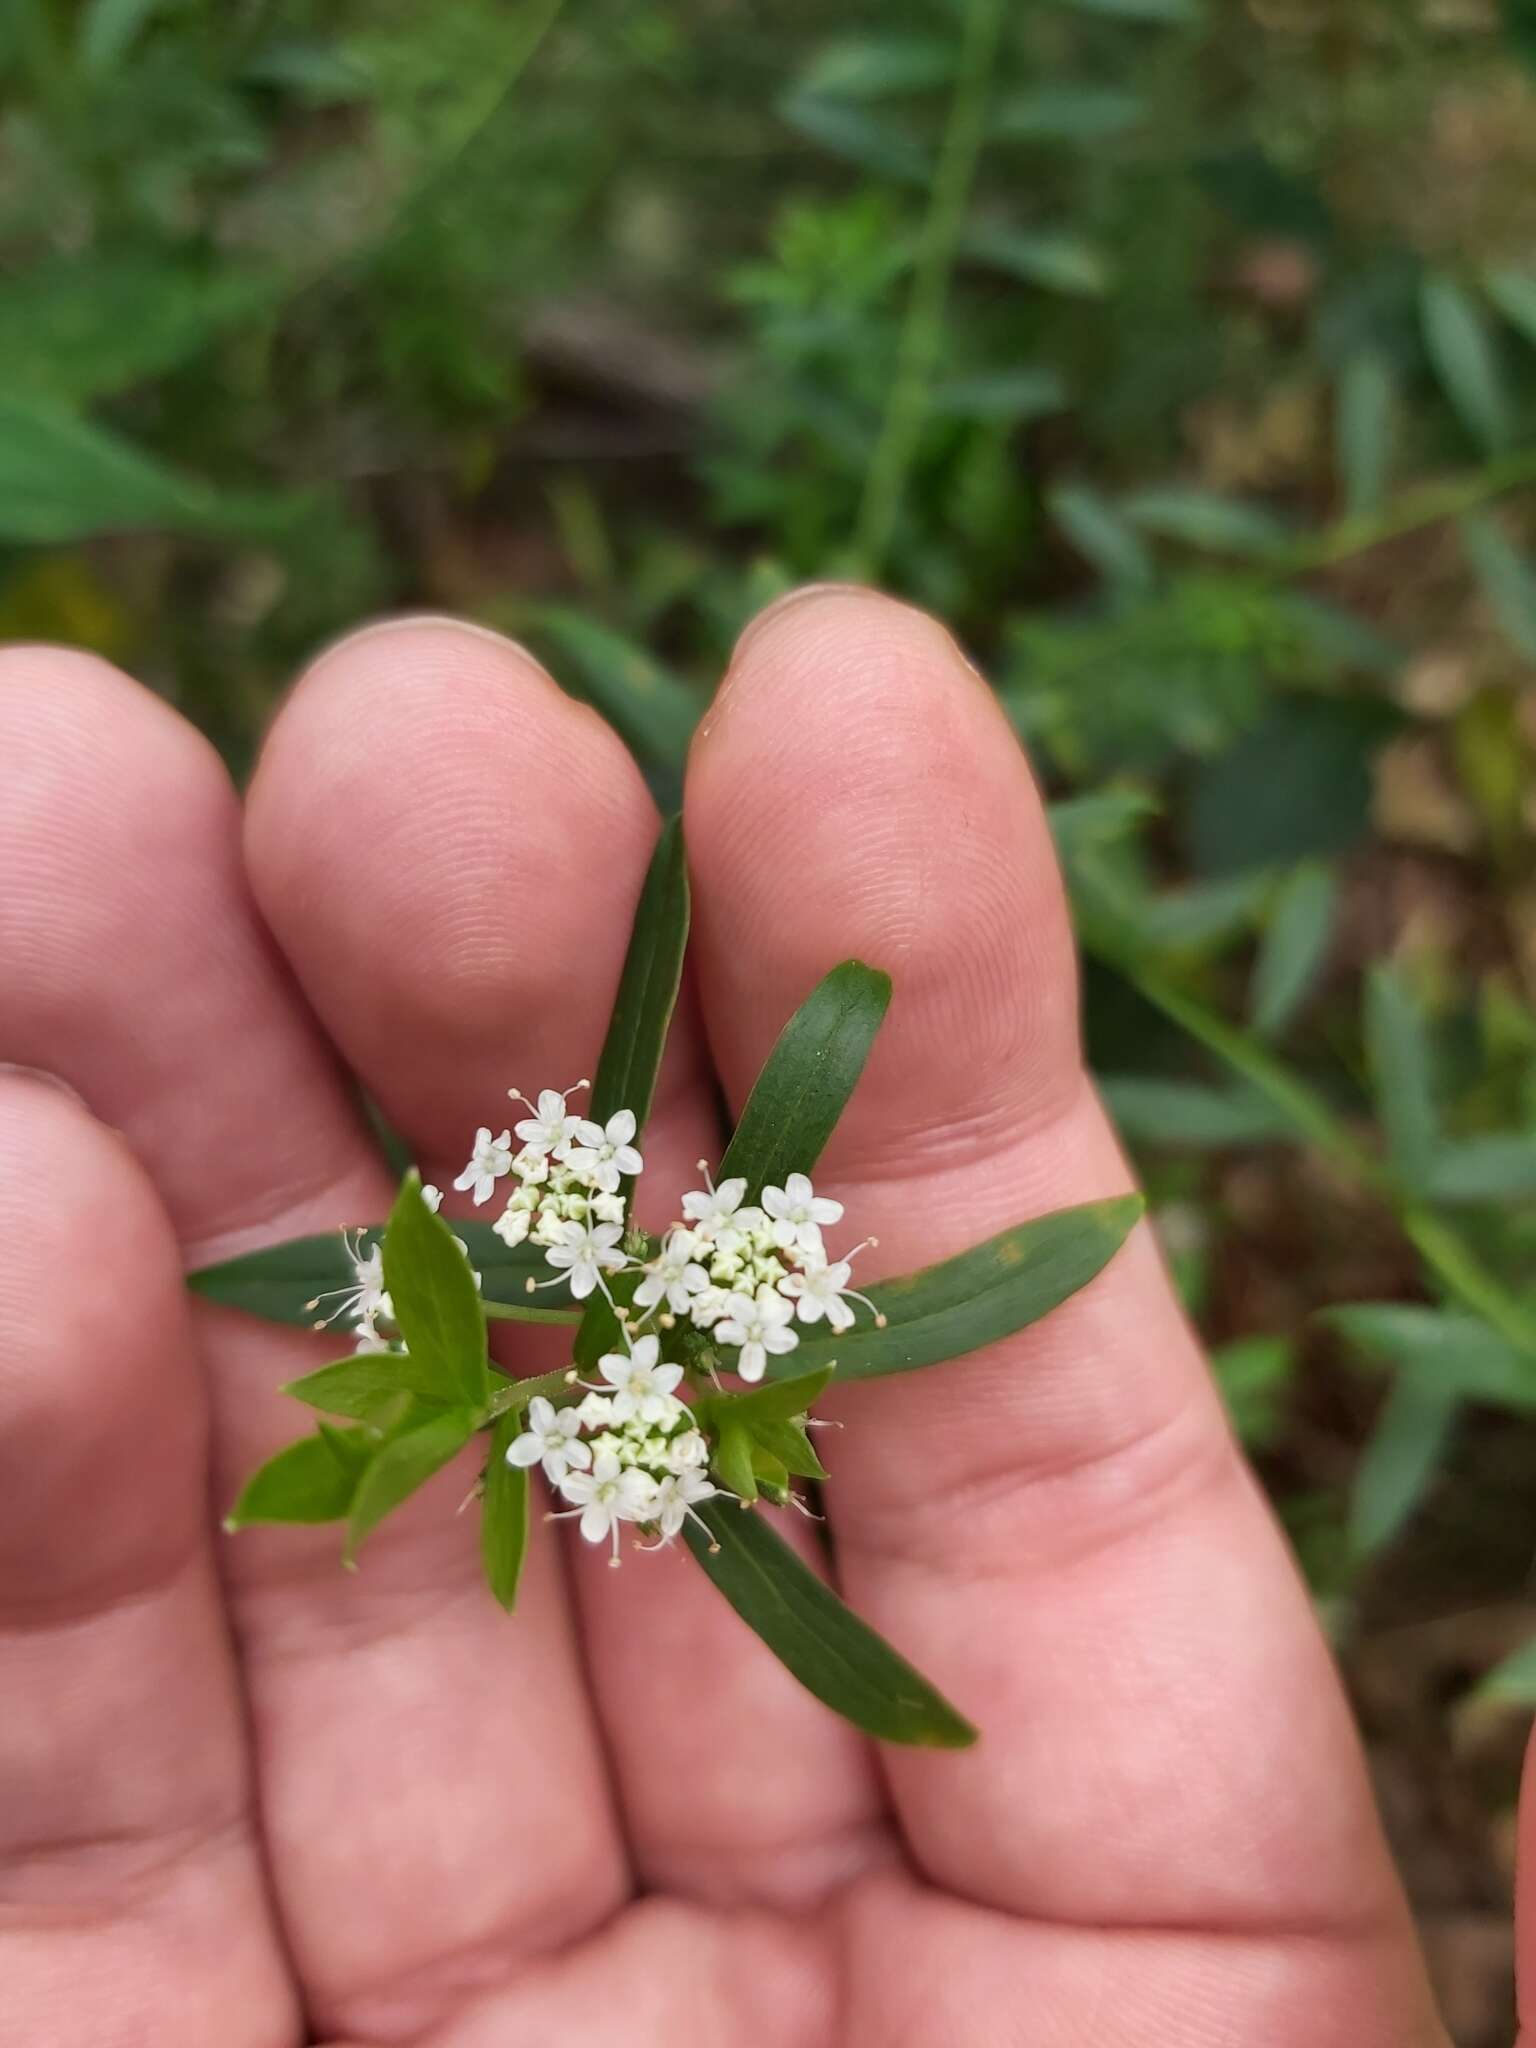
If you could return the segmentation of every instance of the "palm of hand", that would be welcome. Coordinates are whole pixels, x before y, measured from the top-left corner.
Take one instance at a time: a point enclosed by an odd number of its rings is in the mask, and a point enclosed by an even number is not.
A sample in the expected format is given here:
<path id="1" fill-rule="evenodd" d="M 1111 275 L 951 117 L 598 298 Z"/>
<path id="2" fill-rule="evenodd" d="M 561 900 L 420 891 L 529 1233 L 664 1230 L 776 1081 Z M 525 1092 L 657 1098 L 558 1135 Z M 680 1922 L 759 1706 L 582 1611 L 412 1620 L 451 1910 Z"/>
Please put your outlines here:
<path id="1" fill-rule="evenodd" d="M 0 1349 L 6 1479 L 0 1502 L 4 1738 L 0 1738 L 0 2035 L 65 2048 L 281 2048 L 304 2039 L 508 2048 L 515 2043 L 997 2044 L 1384 2048 L 1441 2041 L 1333 1674 L 1287 1557 L 1242 1466 L 1144 1230 L 1086 1293 L 991 1354 L 844 1397 L 830 1499 L 840 1575 L 851 1600 L 983 1728 L 965 1755 L 873 1751 L 801 1693 L 680 1556 L 635 1560 L 617 1574 L 540 1528 L 515 1623 L 488 1601 L 447 1473 L 375 1540 L 356 1578 L 336 1570 L 334 1532 L 210 1535 L 239 1477 L 292 1428 L 276 1386 L 317 1361 L 312 1342 L 184 1301 L 181 1266 L 381 1213 L 388 1193 L 327 1038 L 440 1180 L 505 1087 L 572 1078 L 600 1036 L 655 818 L 619 744 L 502 641 L 424 620 L 374 629 L 319 661 L 277 723 L 241 825 L 217 763 L 175 715 L 93 660 L 40 649 L 0 656 L 0 1058 L 61 1075 L 94 1111 L 29 1077 L 0 1075 Z M 833 590 L 799 598 L 752 630 L 695 750 L 686 799 L 697 886 L 696 967 L 647 1142 L 647 1183 L 667 1191 L 717 1142 L 709 1066 L 738 1103 L 777 1025 L 829 964 L 854 952 L 894 970 L 894 1010 L 823 1171 L 893 1271 L 947 1255 L 1026 1213 L 1119 1190 L 1125 1170 L 1079 1067 L 1069 934 L 1038 799 L 994 705 L 931 623 L 877 599 Z"/>

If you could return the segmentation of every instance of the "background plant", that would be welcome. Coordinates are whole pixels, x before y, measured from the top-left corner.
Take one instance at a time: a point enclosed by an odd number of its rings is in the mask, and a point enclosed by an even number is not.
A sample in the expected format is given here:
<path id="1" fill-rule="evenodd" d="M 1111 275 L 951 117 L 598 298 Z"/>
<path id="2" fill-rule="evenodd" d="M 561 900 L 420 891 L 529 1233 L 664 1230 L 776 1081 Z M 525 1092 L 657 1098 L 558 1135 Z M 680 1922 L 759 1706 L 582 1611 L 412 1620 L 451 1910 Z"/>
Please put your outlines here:
<path id="1" fill-rule="evenodd" d="M 295 0 L 17 0 L 0 19 L 0 633 L 81 640 L 135 669 L 192 712 L 242 770 L 275 691 L 318 639 L 383 604 L 453 607 L 519 633 L 612 718 L 668 798 L 691 724 L 743 618 L 796 577 L 865 573 L 945 614 L 988 669 L 1049 782 L 1088 953 L 1088 1040 L 1253 1453 L 1336 1626 L 1424 1912 L 1453 1930 L 1498 1909 L 1518 1734 L 1486 1695 L 1536 1696 L 1531 1603 L 1536 1147 L 1530 664 L 1536 653 L 1530 481 L 1536 477 L 1536 23 L 1525 0 L 1041 0 L 854 0 L 712 7 L 703 0 L 451 0 L 439 7 Z M 1467 2014 L 1467 2039 L 1508 2033 L 1495 2009 Z"/>

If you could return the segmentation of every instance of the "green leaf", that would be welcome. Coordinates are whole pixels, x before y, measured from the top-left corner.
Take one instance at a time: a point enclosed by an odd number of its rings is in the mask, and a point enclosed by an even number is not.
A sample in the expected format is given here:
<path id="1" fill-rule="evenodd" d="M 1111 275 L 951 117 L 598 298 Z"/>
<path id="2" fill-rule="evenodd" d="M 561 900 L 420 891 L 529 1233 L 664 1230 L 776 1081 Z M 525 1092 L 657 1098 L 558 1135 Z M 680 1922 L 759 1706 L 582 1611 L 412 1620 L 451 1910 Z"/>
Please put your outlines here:
<path id="1" fill-rule="evenodd" d="M 447 1223 L 428 1208 L 421 1195 L 420 1176 L 413 1171 L 406 1176 L 385 1232 L 382 1249 L 384 1277 L 397 1324 L 407 1348 L 413 1386 L 431 1399 L 480 1405 L 489 1397 L 486 1320 L 471 1268 Z"/>
<path id="2" fill-rule="evenodd" d="M 40 398 L 0 397 L 0 540 L 30 543 L 63 543 L 109 533 L 149 529 L 252 539 L 272 538 L 291 523 L 308 502 L 291 495 L 227 494 L 165 467 L 117 437 Z"/>
<path id="3" fill-rule="evenodd" d="M 1485 273 L 1482 280 L 1487 295 L 1508 323 L 1529 342 L 1536 343 L 1536 278 L 1527 273 L 1506 269 L 1497 269 Z"/>
<path id="4" fill-rule="evenodd" d="M 1465 515 L 1457 525 L 1463 549 L 1499 623 L 1515 649 L 1528 660 L 1536 660 L 1536 574 L 1521 553 L 1513 546 L 1497 519 L 1487 511 Z"/>
<path id="5" fill-rule="evenodd" d="M 232 1532 L 246 1526 L 265 1523 L 316 1524 L 344 1518 L 349 1513 L 360 1478 L 370 1459 L 366 1431 L 338 1431 L 323 1426 L 319 1434 L 299 1439 L 267 1461 L 249 1478 L 223 1525 Z"/>
<path id="6" fill-rule="evenodd" d="M 1088 142 L 1109 141 L 1123 134 L 1143 120 L 1146 105 L 1136 95 L 1118 88 L 1055 81 L 1002 100 L 992 118 L 990 131 L 993 141 Z"/>
<path id="7" fill-rule="evenodd" d="M 739 1615 L 810 1693 L 869 1735 L 888 1742 L 946 1748 L 969 1747 L 977 1731 L 889 1645 L 855 1615 L 774 1532 L 760 1513 L 713 1500 L 698 1510 L 709 1535 L 690 1522 L 684 1532 L 692 1554 Z"/>
<path id="8" fill-rule="evenodd" d="M 1381 1412 L 1354 1479 L 1349 1505 L 1348 1532 L 1351 1548 L 1358 1559 L 1368 1557 L 1386 1545 L 1401 1531 L 1425 1494 L 1438 1469 L 1456 1417 L 1456 1397 L 1413 1374 L 1400 1375 Z"/>
<path id="9" fill-rule="evenodd" d="M 377 1451 L 362 1476 L 351 1505 L 345 1556 L 351 1562 L 364 1540 L 381 1521 L 460 1452 L 476 1432 L 478 1413 L 461 1407 L 436 1414 L 393 1437 Z"/>
<path id="10" fill-rule="evenodd" d="M 75 46 L 80 71 L 89 78 L 103 78 L 116 69 L 153 15 L 167 9 L 168 0 L 88 0 L 79 17 Z"/>
<path id="11" fill-rule="evenodd" d="M 1121 513 L 1145 530 L 1207 552 L 1228 553 L 1242 557 L 1268 554 L 1288 539 L 1286 526 L 1266 510 L 1193 487 L 1168 486 L 1142 490 L 1121 501 Z"/>
<path id="12" fill-rule="evenodd" d="M 482 1502 L 481 1551 L 485 1574 L 492 1593 L 508 1613 L 514 1609 L 529 1531 L 529 1474 L 527 1469 L 509 1464 L 506 1452 L 523 1428 L 521 1411 L 501 1417 L 491 1435 Z"/>
<path id="13" fill-rule="evenodd" d="M 822 47 L 800 79 L 797 91 L 849 101 L 869 101 L 925 91 L 950 80 L 956 65 L 956 45 L 953 39 L 912 34 L 852 36 Z"/>
<path id="14" fill-rule="evenodd" d="M 161 374 L 196 353 L 223 330 L 246 321 L 277 299 L 280 288 L 275 277 L 259 271 L 213 270 L 184 258 L 140 253 L 53 258 L 31 266 L 8 281 L 0 302 L 0 359 L 8 386 L 71 407 L 121 391 L 140 381 Z"/>
<path id="15" fill-rule="evenodd" d="M 783 1029 L 753 1087 L 719 1168 L 718 1179 L 745 1176 L 748 1200 L 755 1200 L 765 1185 L 782 1185 L 790 1172 L 812 1170 L 858 1082 L 891 998 L 890 977 L 854 959 L 835 968 L 814 990 Z"/>
<path id="16" fill-rule="evenodd" d="M 887 1323 L 878 1328 L 864 1315 L 853 1330 L 806 1337 L 784 1360 L 769 1357 L 769 1374 L 780 1378 L 836 1362 L 838 1384 L 943 1363 L 1002 1339 L 1039 1320 L 1093 1279 L 1115 1254 L 1144 1210 L 1140 1195 L 1125 1195 L 1062 1210 L 1009 1229 L 968 1251 L 909 1276 L 870 1287 L 868 1294 Z"/>
<path id="17" fill-rule="evenodd" d="M 380 1423 L 404 1397 L 419 1394 L 416 1377 L 397 1353 L 362 1353 L 334 1362 L 283 1386 L 282 1391 L 325 1414 L 345 1416 L 368 1423 Z"/>
<path id="18" fill-rule="evenodd" d="M 575 692 L 593 704 L 647 769 L 657 772 L 670 802 L 680 788 L 682 764 L 702 707 L 702 699 L 648 650 L 570 608 L 539 604 L 527 616 L 536 636 L 551 645 Z"/>
<path id="19" fill-rule="evenodd" d="M 1295 1016 L 1323 964 L 1334 928 L 1338 891 L 1328 868 L 1310 863 L 1297 868 L 1278 891 L 1255 963 L 1250 1002 L 1252 1026 L 1263 1038 L 1278 1037 Z"/>
<path id="20" fill-rule="evenodd" d="M 1281 697 L 1262 718 L 1222 753 L 1195 765 L 1184 831 L 1192 866 L 1202 875 L 1231 874 L 1345 853 L 1363 837 L 1369 827 L 1375 754 L 1396 727 L 1393 712 L 1360 698 Z"/>
<path id="21" fill-rule="evenodd" d="M 1536 1638 L 1499 1663 L 1475 1688 L 1474 1698 L 1512 1703 L 1524 1707 L 1536 1702 Z M 1532 30 L 1536 33 L 1536 20 Z"/>
<path id="22" fill-rule="evenodd" d="M 1081 796 L 1061 799 L 1047 806 L 1047 816 L 1059 855 L 1065 862 L 1107 846 L 1113 846 L 1133 836 L 1141 824 L 1160 813 L 1159 801 L 1147 792 L 1130 788 L 1106 788 Z"/>
<path id="23" fill-rule="evenodd" d="M 1104 255 L 1077 236 L 1062 232 L 1026 231 L 982 224 L 969 231 L 962 241 L 962 253 L 970 262 L 1045 289 L 1069 296 L 1102 298 L 1112 286 L 1111 269 Z"/>
<path id="24" fill-rule="evenodd" d="M 289 1326 L 311 1328 L 328 1304 L 321 1298 L 352 1286 L 354 1267 L 339 1231 L 288 1241 L 190 1273 L 188 1287 L 204 1298 Z M 524 1245 L 510 1252 L 487 1224 L 454 1220 L 451 1233 L 468 1244 L 471 1263 L 481 1274 L 486 1309 L 498 1318 L 543 1323 L 576 1323 L 581 1315 L 563 1284 L 547 1288 L 535 1299 L 527 1293 L 527 1281 L 552 1277 L 539 1247 Z M 364 1225 L 360 1235 L 365 1248 L 379 1241 L 384 1225 Z"/>
<path id="25" fill-rule="evenodd" d="M 1130 21 L 1169 25 L 1196 22 L 1203 18 L 1203 0 L 1066 0 L 1080 11 L 1115 17 Z"/>
<path id="26" fill-rule="evenodd" d="M 1425 345 L 1430 361 L 1452 406 L 1473 438 L 1492 453 L 1504 450 L 1512 439 L 1511 410 L 1495 341 L 1482 307 L 1459 283 L 1443 275 L 1427 275 L 1421 287 L 1420 308 Z"/>
<path id="27" fill-rule="evenodd" d="M 1100 1089 L 1123 1136 L 1133 1144 L 1198 1149 L 1251 1146 L 1289 1138 L 1294 1134 L 1288 1118 L 1256 1090 L 1239 1083 L 1220 1088 L 1183 1080 L 1152 1077 L 1101 1075 Z"/>
<path id="28" fill-rule="evenodd" d="M 1425 1191 L 1434 1200 L 1450 1203 L 1520 1200 L 1536 1197 L 1536 1132 L 1491 1135 L 1442 1143 L 1429 1172 Z"/>
<path id="29" fill-rule="evenodd" d="M 1065 385 L 1057 372 L 1045 367 L 1027 367 L 1015 370 L 943 379 L 933 389 L 929 408 L 936 416 L 1017 425 L 1064 410 L 1068 402 Z"/>
<path id="30" fill-rule="evenodd" d="M 1377 510 L 1383 498 L 1391 463 L 1396 393 L 1395 378 L 1383 357 L 1372 349 L 1359 350 L 1345 364 L 1338 386 L 1335 429 L 1339 468 L 1344 485 L 1344 510 L 1351 519 L 1365 518 Z"/>
<path id="31" fill-rule="evenodd" d="M 755 1426 L 762 1423 L 784 1422 L 806 1415 L 834 1377 L 835 1367 L 829 1364 L 807 1372 L 799 1371 L 782 1379 L 767 1382 L 741 1393 L 701 1396 L 696 1405 L 696 1413 L 713 1421 L 728 1414 Z M 799 1361 L 799 1352 L 792 1355 Z"/>
<path id="32" fill-rule="evenodd" d="M 1394 1365 L 1447 1396 L 1525 1411 L 1536 1407 L 1536 1364 L 1478 1317 L 1464 1311 L 1411 1303 L 1353 1303 L 1326 1310 L 1321 1320 L 1371 1354 Z"/>
<path id="33" fill-rule="evenodd" d="M 602 1124 L 622 1108 L 632 1110 L 640 1131 L 646 1124 L 679 986 L 689 927 L 689 886 L 681 817 L 674 817 L 663 827 L 641 891 L 615 1004 L 593 1086 L 590 1115 Z"/>
<path id="34" fill-rule="evenodd" d="M 1109 583 L 1142 593 L 1149 591 L 1156 577 L 1152 558 L 1138 535 L 1107 500 L 1086 485 L 1066 483 L 1048 492 L 1046 500 L 1050 513 L 1072 543 Z"/>
<path id="35" fill-rule="evenodd" d="M 1285 1336 L 1262 1334 L 1231 1341 L 1211 1352 L 1212 1367 L 1235 1430 L 1244 1446 L 1252 1450 L 1264 1450 L 1276 1439 L 1281 1425 L 1283 1404 L 1294 1368 L 1294 1346 Z"/>
<path id="36" fill-rule="evenodd" d="M 1392 1165 L 1410 1191 L 1423 1192 L 1431 1178 L 1439 1145 L 1439 1126 L 1433 1082 L 1433 1052 L 1424 1021 L 1398 974 L 1387 964 L 1377 964 L 1368 975 L 1365 996 L 1365 1035 L 1369 1066 Z"/>
<path id="37" fill-rule="evenodd" d="M 900 183 L 926 187 L 932 175 L 931 153 L 895 123 L 879 120 L 857 105 L 826 95 L 795 91 L 780 104 L 779 113 L 787 125 L 831 154 L 854 163 L 878 177 Z"/>

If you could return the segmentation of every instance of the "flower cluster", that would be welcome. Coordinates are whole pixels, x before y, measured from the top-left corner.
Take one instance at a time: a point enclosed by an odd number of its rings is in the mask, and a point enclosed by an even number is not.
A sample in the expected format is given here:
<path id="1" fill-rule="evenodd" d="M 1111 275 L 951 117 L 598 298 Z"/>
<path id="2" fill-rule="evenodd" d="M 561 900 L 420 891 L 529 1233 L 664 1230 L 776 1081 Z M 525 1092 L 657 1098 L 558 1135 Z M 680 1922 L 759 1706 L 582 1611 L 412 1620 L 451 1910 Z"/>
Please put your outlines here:
<path id="1" fill-rule="evenodd" d="M 683 1397 L 687 1366 L 662 1355 L 667 1341 L 713 1378 L 723 1368 L 749 1384 L 763 1379 L 770 1359 L 794 1352 L 803 1328 L 823 1321 L 836 1333 L 853 1326 L 858 1303 L 883 1323 L 873 1304 L 850 1285 L 854 1250 L 834 1259 L 822 1232 L 843 1219 L 843 1204 L 817 1193 L 806 1174 L 791 1173 L 749 1205 L 744 1177 L 715 1184 L 702 1160 L 704 1186 L 683 1195 L 681 1215 L 657 1241 L 626 1231 L 629 1186 L 643 1171 L 635 1115 L 622 1109 L 601 1124 L 572 1111 L 570 1100 L 587 1082 L 563 1091 L 542 1090 L 535 1101 L 508 1091 L 529 1114 L 498 1134 L 483 1125 L 453 1186 L 480 1206 L 503 1199 L 492 1230 L 511 1249 L 526 1242 L 541 1249 L 551 1277 L 528 1287 L 565 1283 L 576 1301 L 600 1293 L 613 1309 L 623 1347 L 600 1358 L 595 1382 L 566 1375 L 568 1395 L 536 1396 L 506 1456 L 516 1467 L 539 1467 L 566 1505 L 554 1518 L 576 1518 L 587 1541 L 611 1544 L 616 1564 L 621 1526 L 634 1523 L 654 1548 L 670 1543 L 701 1504 L 723 1492 L 709 1477 L 712 1447 Z M 393 1321 L 380 1250 L 357 1236 L 345 1240 L 355 1277 L 325 1321 L 350 1318 L 359 1351 L 401 1350 L 399 1335 L 379 1329 Z M 435 1211 L 443 1197 L 426 1186 L 422 1196 Z"/>
<path id="2" fill-rule="evenodd" d="M 598 1363 L 599 1383 L 579 1382 L 584 1398 L 559 1408 L 542 1396 L 529 1403 L 528 1428 L 513 1441 L 506 1456 L 515 1466 L 541 1466 L 547 1479 L 571 1506 L 553 1519 L 578 1518 L 582 1536 L 593 1543 L 612 1541 L 612 1563 L 617 1565 L 621 1524 L 634 1523 L 655 1531 L 654 1546 L 670 1543 L 699 1505 L 719 1492 L 706 1473 L 710 1447 L 675 1392 L 683 1377 L 683 1367 L 660 1360 L 660 1340 L 653 1334 L 634 1338 L 627 1353 L 606 1354 Z"/>

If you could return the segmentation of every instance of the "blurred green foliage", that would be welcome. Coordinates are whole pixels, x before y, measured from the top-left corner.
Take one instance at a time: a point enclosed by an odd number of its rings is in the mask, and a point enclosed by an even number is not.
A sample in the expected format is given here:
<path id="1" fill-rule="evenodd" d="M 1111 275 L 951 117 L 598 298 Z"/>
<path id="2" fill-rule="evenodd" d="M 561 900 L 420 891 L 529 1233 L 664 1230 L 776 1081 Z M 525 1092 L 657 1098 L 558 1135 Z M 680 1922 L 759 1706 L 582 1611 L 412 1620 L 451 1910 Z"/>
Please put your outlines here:
<path id="1" fill-rule="evenodd" d="M 774 0 L 515 0 L 9 0 L 0 37 L 0 634 L 74 639 L 139 670 L 246 766 L 274 693 L 316 641 L 387 605 L 451 606 L 523 634 L 614 722 L 667 795 L 692 723 L 743 619 L 796 578 L 865 574 L 945 614 L 984 661 L 1048 779 L 1089 956 L 1089 1037 L 1246 1437 L 1264 1458 L 1326 1591 L 1339 1596 L 1433 1486 L 1464 1408 L 1524 1414 L 1536 1398 L 1536 1063 L 1531 661 L 1536 658 L 1536 575 L 1528 556 L 1536 441 L 1536 17 L 1529 6 L 1321 0 Z M 1286 1464 L 1287 1418 L 1321 1371 L 1341 1393 L 1355 1481 L 1319 1502 Z"/>

